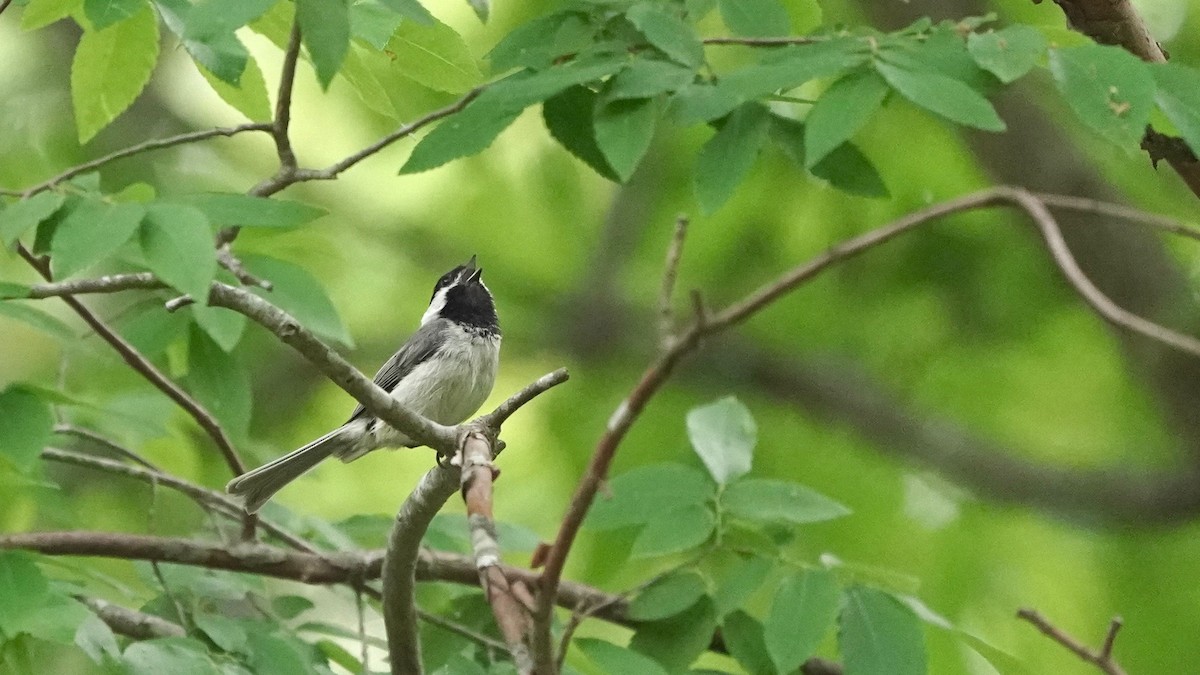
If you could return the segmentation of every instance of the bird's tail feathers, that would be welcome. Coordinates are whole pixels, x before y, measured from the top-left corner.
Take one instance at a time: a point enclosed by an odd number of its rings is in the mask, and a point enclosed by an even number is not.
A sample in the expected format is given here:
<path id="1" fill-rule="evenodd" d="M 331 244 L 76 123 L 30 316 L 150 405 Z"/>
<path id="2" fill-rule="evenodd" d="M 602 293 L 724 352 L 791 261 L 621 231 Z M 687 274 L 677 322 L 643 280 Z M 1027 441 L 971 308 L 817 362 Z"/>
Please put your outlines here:
<path id="1" fill-rule="evenodd" d="M 306 445 L 230 481 L 225 491 L 240 500 L 248 513 L 255 513 L 280 489 L 306 472 L 331 455 L 345 453 L 351 450 L 358 439 L 360 433 L 346 425 L 338 428 Z"/>

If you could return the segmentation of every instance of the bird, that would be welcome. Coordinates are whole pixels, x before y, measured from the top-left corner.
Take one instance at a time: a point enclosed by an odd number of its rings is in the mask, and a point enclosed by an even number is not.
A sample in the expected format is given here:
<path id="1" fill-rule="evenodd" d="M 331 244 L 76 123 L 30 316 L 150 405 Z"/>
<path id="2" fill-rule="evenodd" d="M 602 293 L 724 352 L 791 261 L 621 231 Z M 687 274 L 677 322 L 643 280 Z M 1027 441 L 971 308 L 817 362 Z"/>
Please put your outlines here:
<path id="1" fill-rule="evenodd" d="M 386 361 L 373 380 L 401 405 L 441 425 L 459 424 L 478 409 L 491 393 L 498 368 L 501 333 L 493 296 L 483 280 L 475 256 L 439 277 L 417 331 Z M 256 513 L 276 492 L 332 455 L 348 463 L 380 448 L 413 447 L 413 441 L 358 405 L 344 424 L 292 452 L 233 479 L 225 488 L 250 513 Z"/>

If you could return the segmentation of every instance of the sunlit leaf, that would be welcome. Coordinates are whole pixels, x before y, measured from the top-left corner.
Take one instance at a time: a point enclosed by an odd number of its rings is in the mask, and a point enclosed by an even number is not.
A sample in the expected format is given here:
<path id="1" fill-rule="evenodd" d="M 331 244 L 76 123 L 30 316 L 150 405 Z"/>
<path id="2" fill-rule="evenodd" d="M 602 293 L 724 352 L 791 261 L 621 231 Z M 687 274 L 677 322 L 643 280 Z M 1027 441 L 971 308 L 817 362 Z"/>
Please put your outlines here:
<path id="1" fill-rule="evenodd" d="M 436 20 L 422 4 L 417 0 L 379 0 L 379 2 L 406 18 L 410 19 L 420 24 L 432 25 Z"/>
<path id="2" fill-rule="evenodd" d="M 69 341 L 77 337 L 76 332 L 56 317 L 38 308 L 27 304 L 15 302 L 0 302 L 0 316 L 18 320 L 60 340 Z"/>
<path id="3" fill-rule="evenodd" d="M 492 73 L 502 73 L 517 67 L 525 67 L 539 69 L 549 66 L 561 55 L 580 52 L 590 45 L 595 30 L 589 23 L 585 14 L 575 11 L 562 11 L 535 18 L 517 27 L 506 35 L 485 57 L 491 62 Z"/>
<path id="4" fill-rule="evenodd" d="M 1032 27 L 1018 24 L 1000 30 L 983 33 L 969 33 L 967 43 L 969 52 L 979 65 L 990 72 L 1003 82 L 1008 83 L 1020 78 L 1032 68 L 1045 55 L 1047 46 L 1045 39 L 1039 31 Z"/>
<path id="5" fill-rule="evenodd" d="M 1136 147 L 1144 133 L 1154 101 L 1155 83 L 1148 65 L 1122 48 L 1102 45 L 1088 45 L 1083 47 L 1050 50 L 1050 67 L 1060 92 L 1084 124 L 1112 142 L 1128 148 Z"/>
<path id="6" fill-rule="evenodd" d="M 1153 64 L 1151 71 L 1157 84 L 1155 99 L 1160 109 L 1175 126 L 1192 151 L 1200 156 L 1200 72 L 1190 68 L 1171 63 Z"/>
<path id="7" fill-rule="evenodd" d="M 469 48 L 458 33 L 445 24 L 439 22 L 427 25 L 414 22 L 403 22 L 386 47 L 393 55 L 396 63 L 406 76 L 429 88 L 450 93 L 462 93 L 479 84 L 483 77 Z"/>
<path id="8" fill-rule="evenodd" d="M 87 142 L 129 106 L 145 87 L 157 61 L 159 50 L 158 21 L 153 10 L 147 5 L 134 15 L 100 31 L 85 31 L 76 49 L 71 70 L 71 88 L 76 125 L 80 142 Z"/>
<path id="9" fill-rule="evenodd" d="M 653 514 L 635 540 L 631 551 L 632 557 L 645 557 L 678 553 L 696 548 L 708 541 L 715 529 L 715 516 L 709 507 L 700 505 L 689 505 L 668 512 Z"/>
<path id="10" fill-rule="evenodd" d="M 118 658 L 120 654 L 120 649 L 112 629 L 98 617 L 89 613 L 79 625 L 74 636 L 74 643 L 90 657 L 96 664 L 102 664 L 105 660 Z"/>
<path id="11" fill-rule="evenodd" d="M 698 68 L 704 61 L 703 45 L 691 27 L 668 9 L 665 4 L 650 2 L 640 2 L 629 9 L 626 13 L 626 18 L 646 37 L 648 41 L 672 59 L 692 68 Z"/>
<path id="12" fill-rule="evenodd" d="M 169 204 L 151 204 L 146 211 L 146 216 L 140 230 L 140 246 L 148 267 L 161 279 L 181 292 L 190 295 L 195 302 L 206 305 L 210 287 L 217 270 L 212 231 L 208 219 L 202 211 L 193 207 Z"/>
<path id="13" fill-rule="evenodd" d="M 281 0 L 199 0 L 187 14 L 183 38 L 202 40 L 217 35 L 232 35 L 235 31 L 260 17 Z"/>
<path id="14" fill-rule="evenodd" d="M 791 26 L 787 10 L 778 0 L 719 0 L 718 4 L 722 18 L 727 27 L 736 35 L 754 37 L 776 36 L 789 35 Z"/>
<path id="15" fill-rule="evenodd" d="M 653 59 L 638 59 L 615 76 L 605 93 L 606 99 L 610 101 L 651 97 L 664 93 L 674 91 L 693 81 L 697 73 L 692 69 L 665 61 Z"/>
<path id="16" fill-rule="evenodd" d="M 298 226 L 309 222 L 325 214 L 326 210 L 299 202 L 273 198 L 258 197 L 240 193 L 197 193 L 192 195 L 172 196 L 169 201 L 187 205 L 200 210 L 213 223 L 220 226 L 231 226 L 285 228 Z"/>
<path id="17" fill-rule="evenodd" d="M 56 277 L 66 277 L 74 274 L 109 256 L 127 242 L 137 230 L 146 210 L 138 203 L 109 204 L 96 199 L 84 199 L 65 215 L 54 229 L 50 245 L 52 255 L 51 266 Z"/>
<path id="18" fill-rule="evenodd" d="M 85 15 L 95 30 L 101 30 L 113 24 L 135 15 L 147 5 L 147 0 L 84 0 L 83 5 Z"/>
<path id="19" fill-rule="evenodd" d="M 377 50 L 384 50 L 404 19 L 401 15 L 378 0 L 360 0 L 351 2 L 349 6 L 349 14 L 351 33 L 352 37 L 365 41 Z"/>
<path id="20" fill-rule="evenodd" d="M 219 614 L 197 611 L 192 615 L 192 619 L 197 629 L 202 632 L 222 650 L 228 652 L 237 652 L 244 649 L 247 641 L 246 631 L 236 621 Z"/>
<path id="21" fill-rule="evenodd" d="M 63 205 L 65 198 L 63 194 L 47 191 L 33 196 L 27 199 L 0 207 L 0 240 L 5 248 L 12 246 L 15 241 L 27 231 L 52 215 Z"/>
<path id="22" fill-rule="evenodd" d="M 350 44 L 350 24 L 347 0 L 296 0 L 296 17 L 300 30 L 301 37 L 315 68 L 318 80 L 323 88 L 327 88 L 341 66 Z"/>
<path id="23" fill-rule="evenodd" d="M 935 72 L 905 70 L 885 62 L 878 61 L 875 68 L 897 92 L 913 103 L 957 123 L 989 131 L 1003 131 L 1006 127 L 989 101 L 980 94 L 963 82 Z"/>
<path id="24" fill-rule="evenodd" d="M 193 328 L 188 339 L 188 370 L 187 381 L 189 389 L 196 397 L 217 419 L 234 439 L 245 438 L 251 418 L 251 394 L 249 373 L 235 355 L 227 354 L 205 333 L 197 328 Z"/>
<path id="25" fill-rule="evenodd" d="M 726 485 L 749 472 L 752 462 L 753 450 L 757 440 L 757 427 L 749 410 L 735 397 L 727 397 L 707 405 L 694 408 L 687 414 L 687 425 L 688 435 L 693 447 L 708 469 L 711 476 L 721 485 Z"/>
<path id="26" fill-rule="evenodd" d="M 302 324 L 320 336 L 352 347 L 353 341 L 324 288 L 306 269 L 292 263 L 266 256 L 254 255 L 242 255 L 242 262 L 250 272 L 273 283 L 273 290 L 265 297 L 290 314 Z"/>
<path id="27" fill-rule="evenodd" d="M 659 579 L 639 593 L 630 604 L 628 614 L 629 618 L 636 621 L 648 621 L 664 619 L 679 613 L 694 605 L 698 600 L 706 594 L 706 588 L 703 578 L 695 571 L 679 571 Z"/>
<path id="28" fill-rule="evenodd" d="M 722 507 L 732 516 L 754 521 L 800 524 L 825 521 L 848 515 L 851 511 L 841 504 L 800 484 L 781 480 L 751 478 L 738 481 L 729 486 L 721 496 Z"/>
<path id="29" fill-rule="evenodd" d="M 235 81 L 235 84 L 200 65 L 197 69 L 221 99 L 252 121 L 269 121 L 273 115 L 263 74 L 254 58 L 247 58 Z"/>
<path id="30" fill-rule="evenodd" d="M 810 168 L 818 163 L 859 131 L 881 106 L 888 91 L 887 83 L 872 71 L 864 70 L 852 74 L 839 80 L 821 95 L 805 120 L 805 166 Z"/>
<path id="31" fill-rule="evenodd" d="M 82 7 L 83 0 L 30 0 L 21 13 L 21 28 L 26 31 L 32 31 L 68 17 Z"/>
<path id="32" fill-rule="evenodd" d="M 740 607 L 762 584 L 771 570 L 772 566 L 770 559 L 756 555 L 741 553 L 729 553 L 733 561 L 712 574 L 716 588 L 713 597 L 718 614 L 722 616 Z M 732 542 L 723 536 L 722 543 L 731 548 L 737 547 L 736 539 Z"/>
<path id="33" fill-rule="evenodd" d="M 197 324 L 226 352 L 232 351 L 240 341 L 247 323 L 247 319 L 243 314 L 224 308 L 208 306 L 201 304 L 192 304 L 189 308 Z"/>
<path id="34" fill-rule="evenodd" d="M 866 675 L 925 675 L 927 668 L 923 637 L 919 621 L 912 611 L 887 593 L 856 585 L 845 592 L 845 605 L 840 616 L 839 645 L 848 672 Z"/>
<path id="35" fill-rule="evenodd" d="M 764 639 L 768 653 L 780 673 L 790 673 L 813 654 L 835 622 L 840 601 L 840 589 L 832 571 L 815 569 L 786 577 L 781 583 L 774 597 L 764 628 Z"/>
<path id="36" fill-rule="evenodd" d="M 608 529 L 648 523 L 659 515 L 685 507 L 703 505 L 715 495 L 715 486 L 704 474 L 693 468 L 677 464 L 658 464 L 636 468 L 609 480 L 605 492 L 596 499 L 585 522 L 591 528 Z"/>
<path id="37" fill-rule="evenodd" d="M 702 653 L 707 649 L 717 624 L 712 602 L 708 598 L 703 598 L 688 609 L 665 620 L 643 623 L 638 626 L 630 643 L 631 648 L 654 659 L 671 673 L 683 672 Z"/>
<path id="38" fill-rule="evenodd" d="M 601 640 L 593 638 L 578 638 L 572 644 L 577 648 L 603 672 L 610 673 L 637 673 L 643 675 L 668 675 L 666 671 L 654 660 L 635 651 Z"/>

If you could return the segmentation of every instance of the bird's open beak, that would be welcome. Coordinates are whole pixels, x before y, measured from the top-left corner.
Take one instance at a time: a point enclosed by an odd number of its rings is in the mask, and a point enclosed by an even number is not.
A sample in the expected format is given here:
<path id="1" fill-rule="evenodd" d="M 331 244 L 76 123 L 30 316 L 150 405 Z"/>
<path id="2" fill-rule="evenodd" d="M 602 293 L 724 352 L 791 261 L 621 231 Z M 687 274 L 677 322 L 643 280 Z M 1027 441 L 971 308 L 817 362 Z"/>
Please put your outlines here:
<path id="1" fill-rule="evenodd" d="M 464 267 L 464 274 L 466 274 L 466 281 L 471 282 L 478 281 L 481 277 L 483 270 L 477 266 L 476 262 L 477 256 L 473 254 Z"/>

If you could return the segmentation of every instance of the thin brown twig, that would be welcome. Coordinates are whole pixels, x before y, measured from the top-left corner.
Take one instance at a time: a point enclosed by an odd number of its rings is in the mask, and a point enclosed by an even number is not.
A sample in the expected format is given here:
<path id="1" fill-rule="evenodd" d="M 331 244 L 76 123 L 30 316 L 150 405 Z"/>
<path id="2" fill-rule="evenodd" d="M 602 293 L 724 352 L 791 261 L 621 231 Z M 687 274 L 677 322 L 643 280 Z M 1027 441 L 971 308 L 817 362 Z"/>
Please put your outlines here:
<path id="1" fill-rule="evenodd" d="M 245 467 L 221 425 L 209 411 L 163 373 L 131 344 L 117 333 L 77 299 L 69 294 L 60 294 L 62 299 L 91 329 L 114 349 L 128 365 L 166 395 L 193 418 L 197 423 L 215 443 L 235 476 L 245 472 Z M 53 281 L 48 263 L 32 254 L 22 245 L 18 243 L 16 252 L 48 282 Z"/>
<path id="2" fill-rule="evenodd" d="M 659 336 L 662 349 L 668 349 L 675 331 L 675 324 L 673 306 L 674 291 L 684 243 L 689 222 L 687 216 L 682 214 L 677 217 L 672 238 L 667 250 L 666 258 L 659 300 Z"/>
<path id="3" fill-rule="evenodd" d="M 642 410 L 671 374 L 682 358 L 698 346 L 702 337 L 727 329 L 743 321 L 833 265 L 858 255 L 895 237 L 944 216 L 981 208 L 1002 205 L 1019 207 L 1032 219 L 1041 232 L 1055 263 L 1078 294 L 1097 314 L 1114 325 L 1135 332 L 1193 355 L 1200 356 L 1200 340 L 1158 325 L 1119 307 L 1094 286 L 1078 266 L 1062 238 L 1057 224 L 1043 202 L 1024 189 L 1001 186 L 959 197 L 905 216 L 889 224 L 835 245 L 823 254 L 795 268 L 722 310 L 699 319 L 676 337 L 670 348 L 658 356 L 610 418 L 560 524 L 558 533 L 546 556 L 535 609 L 532 647 L 538 670 L 549 670 L 554 664 L 550 627 L 557 589 L 569 551 L 622 440 Z"/>
<path id="4" fill-rule="evenodd" d="M 246 132 L 255 131 L 271 131 L 272 125 L 265 123 L 250 123 L 231 127 L 223 127 L 185 133 L 161 139 L 154 139 L 121 149 L 70 168 L 43 182 L 18 192 L 24 199 L 52 188 L 71 178 L 96 169 L 118 160 L 150 151 L 201 141 L 220 136 L 229 137 Z"/>
<path id="5" fill-rule="evenodd" d="M 104 448 L 117 455 L 139 464 L 149 470 L 162 473 L 161 469 L 138 453 L 120 444 L 89 429 L 67 424 L 57 424 L 53 430 L 55 434 L 74 436 Z"/>
<path id="6" fill-rule="evenodd" d="M 2 0 L 0 3 L 0 15 L 11 5 L 12 0 Z"/>
<path id="7" fill-rule="evenodd" d="M 1121 222 L 1144 225 L 1195 240 L 1200 240 L 1200 229 L 1169 217 L 1118 204 L 1080 197 L 1043 193 L 1033 193 L 1035 197 L 1050 207 L 1110 216 Z"/>
<path id="8" fill-rule="evenodd" d="M 1054 625 L 1033 608 L 1020 608 L 1017 613 L 1017 617 L 1030 623 L 1041 632 L 1076 655 L 1085 662 L 1095 666 L 1106 675 L 1126 675 L 1124 669 L 1112 658 L 1112 646 L 1117 633 L 1122 625 L 1122 620 L 1118 617 L 1113 618 L 1109 626 L 1102 649 L 1098 651 L 1093 650 Z"/>
<path id="9" fill-rule="evenodd" d="M 828 39 L 814 36 L 792 36 L 758 37 L 715 36 L 702 39 L 702 43 L 706 45 L 723 46 L 734 45 L 756 47 L 765 47 L 812 44 Z"/>

